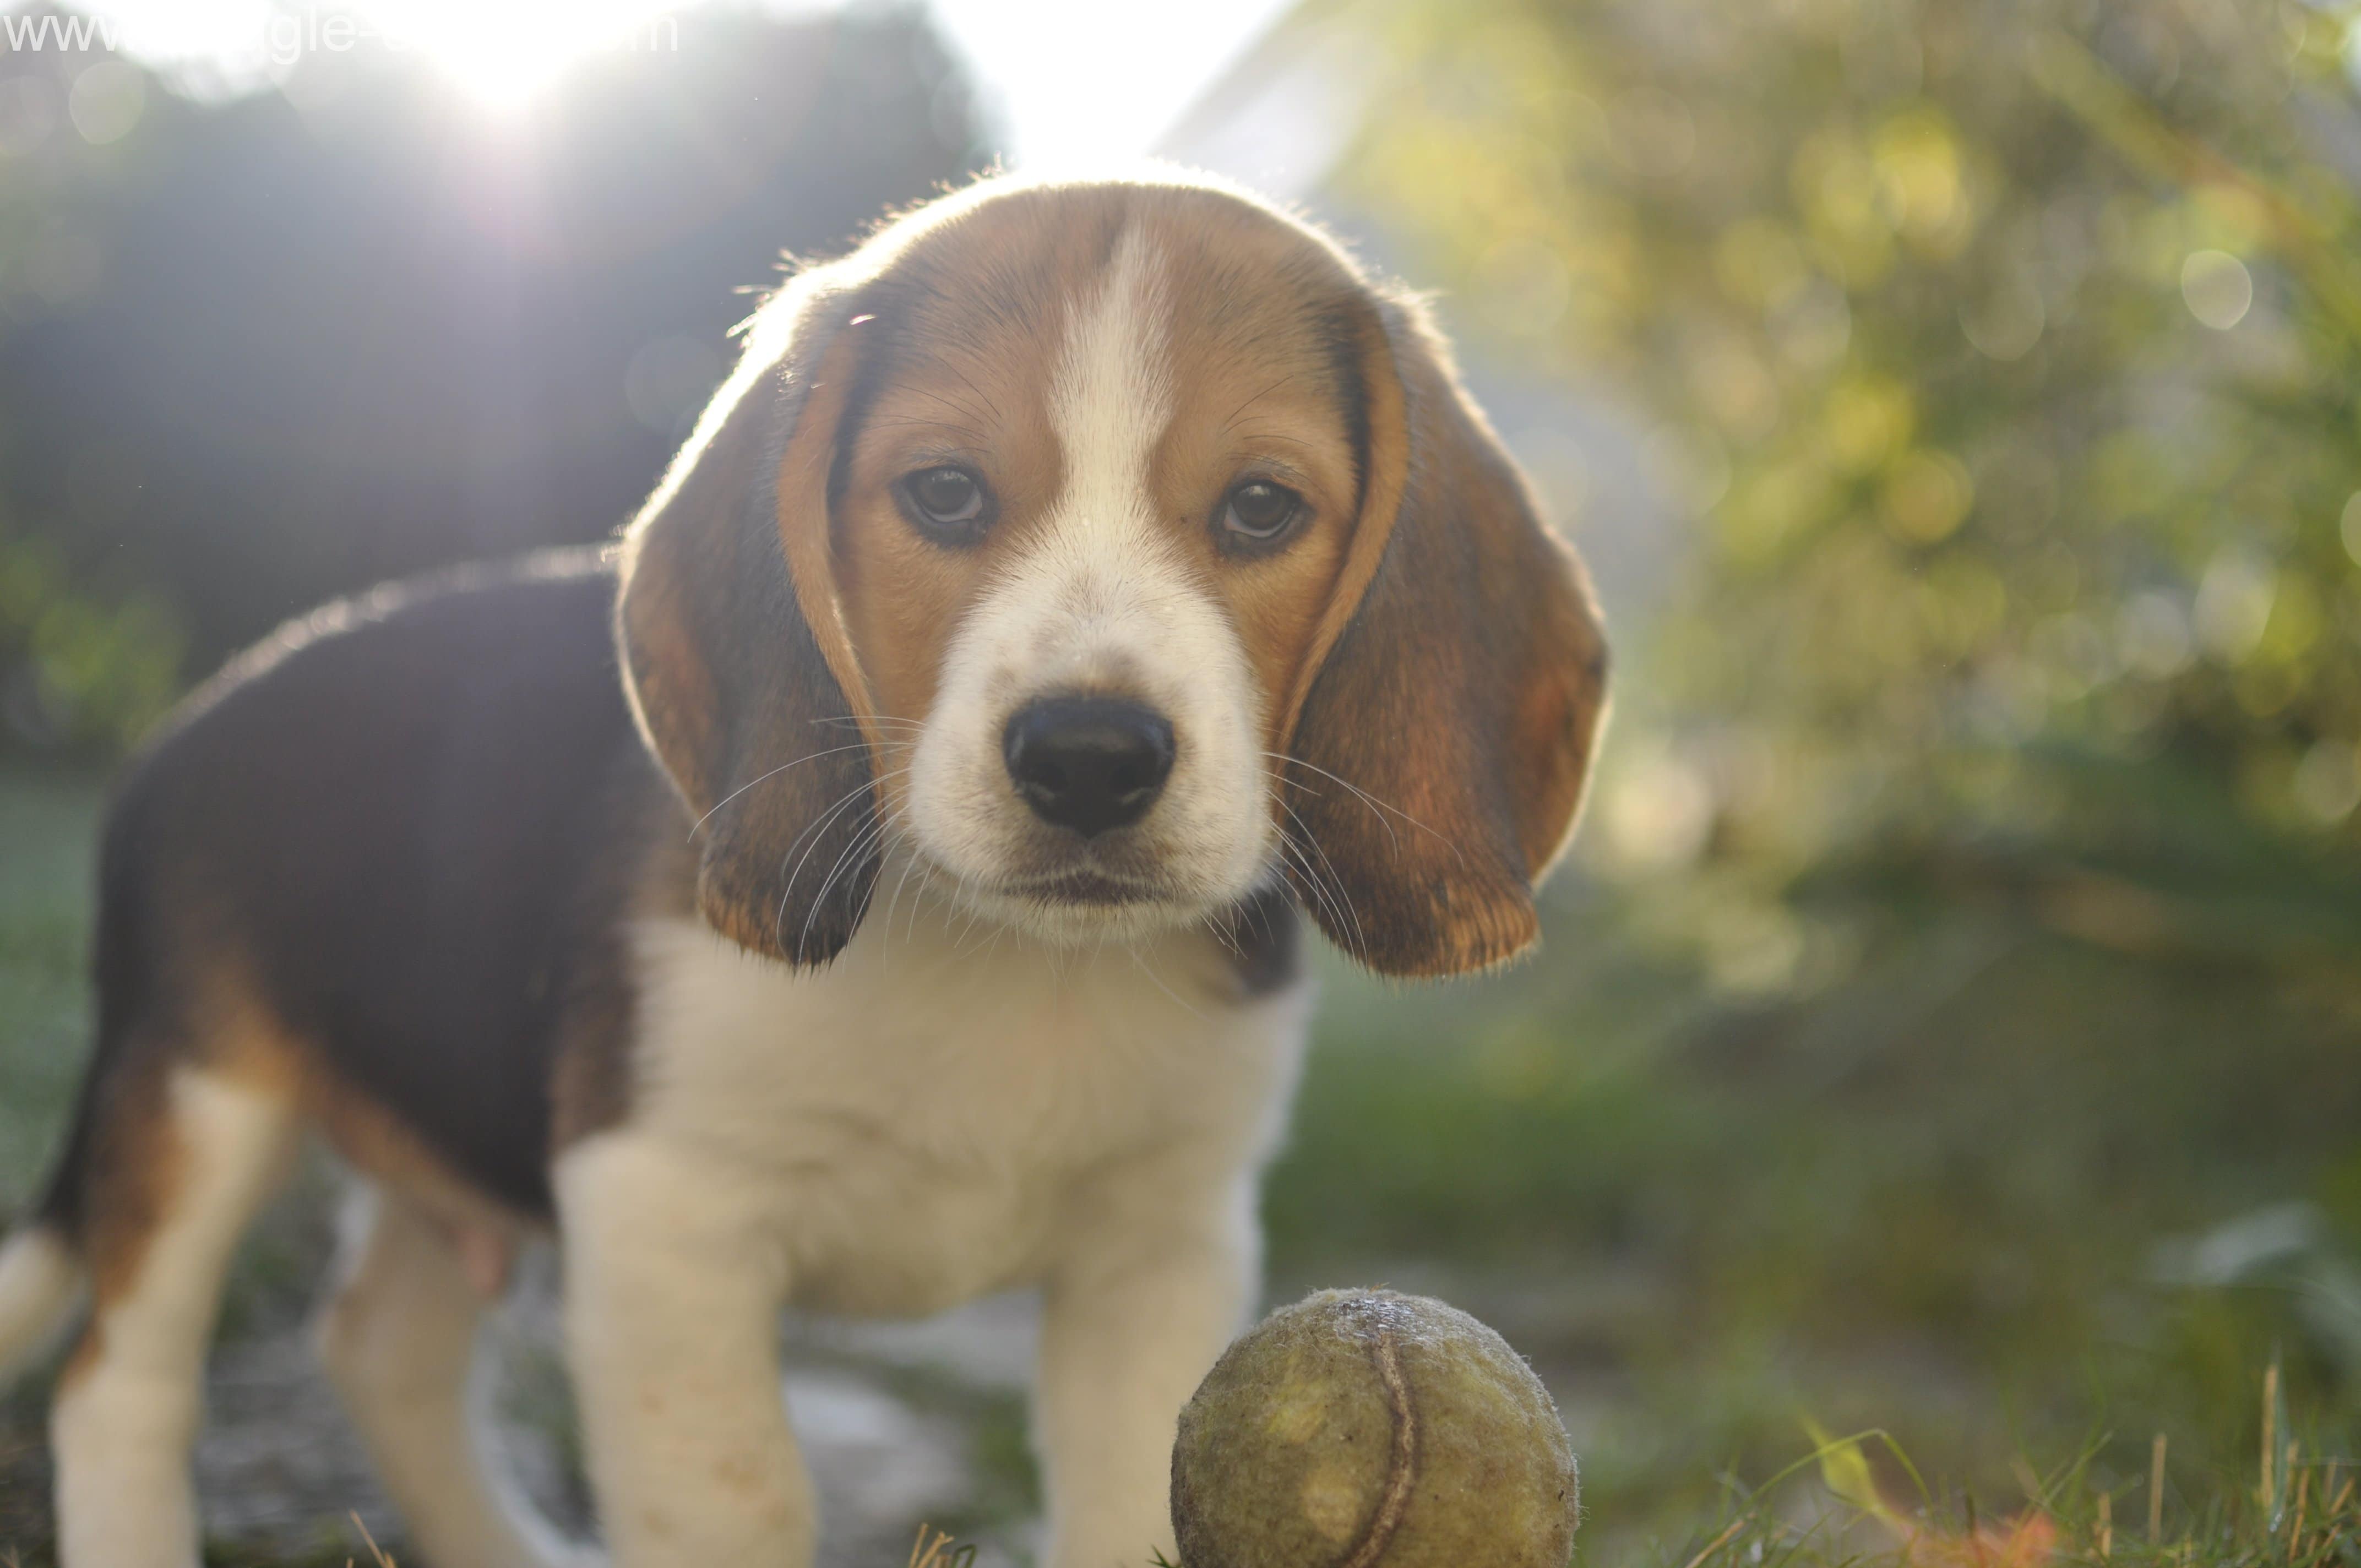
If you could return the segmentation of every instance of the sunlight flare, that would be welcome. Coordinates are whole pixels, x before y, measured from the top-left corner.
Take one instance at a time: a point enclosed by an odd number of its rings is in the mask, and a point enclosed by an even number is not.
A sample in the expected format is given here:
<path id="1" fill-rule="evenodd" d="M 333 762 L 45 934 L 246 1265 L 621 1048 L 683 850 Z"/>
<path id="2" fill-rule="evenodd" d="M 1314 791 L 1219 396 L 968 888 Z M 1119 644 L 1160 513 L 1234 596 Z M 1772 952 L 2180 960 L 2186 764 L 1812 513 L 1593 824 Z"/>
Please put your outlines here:
<path id="1" fill-rule="evenodd" d="M 474 98 L 493 110 L 513 112 L 528 104 L 569 65 L 598 50 L 665 50 L 678 48 L 678 20 L 668 6 L 640 0 L 373 0 L 362 13 L 388 48 L 412 50 L 434 61 Z"/>

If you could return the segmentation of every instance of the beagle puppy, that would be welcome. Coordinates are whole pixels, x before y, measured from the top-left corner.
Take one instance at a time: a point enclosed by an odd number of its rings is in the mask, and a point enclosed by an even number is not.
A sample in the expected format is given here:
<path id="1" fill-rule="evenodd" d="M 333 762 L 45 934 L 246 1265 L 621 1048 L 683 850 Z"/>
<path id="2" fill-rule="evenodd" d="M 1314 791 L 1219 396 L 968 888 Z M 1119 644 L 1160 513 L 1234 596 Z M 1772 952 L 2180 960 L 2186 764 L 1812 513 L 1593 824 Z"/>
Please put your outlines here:
<path id="1" fill-rule="evenodd" d="M 95 1049 L 54 1179 L 0 1256 L 0 1360 L 90 1306 L 54 1397 L 58 1523 L 65 1568 L 193 1568 L 199 1528 L 186 1465 L 224 1268 L 306 1125 L 325 1132 L 360 1190 L 320 1336 L 328 1367 L 420 1549 L 437 1568 L 518 1568 L 558 1554 L 478 1474 L 463 1396 L 478 1320 L 521 1238 L 560 1238 L 567 1347 L 605 1539 L 623 1568 L 809 1563 L 816 1504 L 779 1397 L 778 1309 L 915 1316 L 1028 1283 L 1045 1300 L 1036 1406 L 1055 1568 L 1108 1568 L 1171 1553 L 1166 1481 L 1177 1411 L 1257 1298 L 1257 1177 L 1280 1135 L 1311 1011 L 1296 915 L 1385 976 L 1449 976 L 1503 963 L 1535 940 L 1534 885 L 1570 836 L 1604 705 L 1604 643 L 1583 575 L 1467 395 L 1426 314 L 1303 223 L 1218 184 L 1162 175 L 1118 183 L 983 182 L 887 223 L 849 257 L 797 274 L 754 315 L 743 357 L 619 546 L 379 590 L 285 628 L 192 696 L 121 783 L 103 839 Z"/>

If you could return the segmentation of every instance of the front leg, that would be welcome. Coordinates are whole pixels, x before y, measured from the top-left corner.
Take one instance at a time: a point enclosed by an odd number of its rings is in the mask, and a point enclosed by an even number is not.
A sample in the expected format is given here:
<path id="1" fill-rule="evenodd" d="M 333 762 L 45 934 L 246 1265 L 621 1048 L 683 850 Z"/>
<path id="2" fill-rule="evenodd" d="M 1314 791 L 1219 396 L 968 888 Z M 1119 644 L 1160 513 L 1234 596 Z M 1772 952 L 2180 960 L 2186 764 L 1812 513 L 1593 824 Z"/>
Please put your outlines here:
<path id="1" fill-rule="evenodd" d="M 775 1321 L 787 1287 L 779 1245 L 746 1181 L 710 1161 L 627 1127 L 599 1134 L 567 1150 L 555 1168 L 564 1249 L 566 1338 L 598 1512 L 618 1568 L 808 1568 L 818 1535 L 813 1491 L 784 1410 Z"/>
<path id="2" fill-rule="evenodd" d="M 1145 1568 L 1153 1550 L 1177 1561 L 1169 1506 L 1170 1459 L 1180 1411 L 1217 1356 L 1242 1327 L 1259 1287 L 1259 1238 L 1253 1180 L 1235 1177 L 1209 1190 L 1159 1170 L 1101 1188 L 1061 1266 L 1047 1282 L 1036 1407 L 1037 1441 L 1045 1464 L 1050 1528 L 1049 1568 Z"/>

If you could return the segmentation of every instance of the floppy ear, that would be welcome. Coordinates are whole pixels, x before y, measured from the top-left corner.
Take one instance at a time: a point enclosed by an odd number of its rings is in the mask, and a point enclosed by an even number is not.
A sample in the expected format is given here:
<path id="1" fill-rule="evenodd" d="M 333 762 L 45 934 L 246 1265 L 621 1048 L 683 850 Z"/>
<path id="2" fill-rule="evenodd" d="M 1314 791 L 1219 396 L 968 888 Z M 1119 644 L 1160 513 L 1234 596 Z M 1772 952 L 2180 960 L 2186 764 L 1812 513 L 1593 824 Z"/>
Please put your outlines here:
<path id="1" fill-rule="evenodd" d="M 1585 574 L 1572 551 L 1542 525 L 1522 477 L 1456 381 L 1446 350 L 1414 304 L 1378 300 L 1360 355 L 1371 434 L 1363 511 L 1298 696 L 1284 786 L 1287 806 L 1312 842 L 1289 867 L 1301 904 L 1342 948 L 1370 969 L 1394 976 L 1446 976 L 1498 964 L 1525 950 L 1539 934 L 1532 889 L 1570 839 L 1605 706 L 1606 647 Z"/>
<path id="2" fill-rule="evenodd" d="M 860 332 L 843 330 L 848 299 L 808 275 L 764 310 L 743 359 L 625 537 L 616 627 L 627 691 L 643 735 L 688 809 L 698 850 L 697 904 L 710 925 L 747 948 L 799 965 L 826 963 L 849 942 L 873 892 L 878 859 L 870 708 L 839 605 L 829 554 L 828 488 L 840 422 L 855 369 Z"/>

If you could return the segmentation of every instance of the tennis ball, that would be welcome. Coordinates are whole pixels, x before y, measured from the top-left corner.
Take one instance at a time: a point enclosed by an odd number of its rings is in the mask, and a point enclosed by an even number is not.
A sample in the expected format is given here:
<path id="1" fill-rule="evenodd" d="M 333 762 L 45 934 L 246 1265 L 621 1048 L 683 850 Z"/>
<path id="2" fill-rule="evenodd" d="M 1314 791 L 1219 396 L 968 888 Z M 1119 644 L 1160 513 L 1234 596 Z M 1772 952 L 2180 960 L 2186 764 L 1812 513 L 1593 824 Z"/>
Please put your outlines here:
<path id="1" fill-rule="evenodd" d="M 1522 1359 L 1487 1324 L 1438 1300 L 1379 1290 L 1329 1290 L 1274 1313 L 1225 1351 L 1180 1416 L 1173 1460 L 1171 1506 L 1182 1568 L 1566 1568 L 1578 1515 L 1577 1471 L 1567 1436 L 1548 1393 Z"/>

